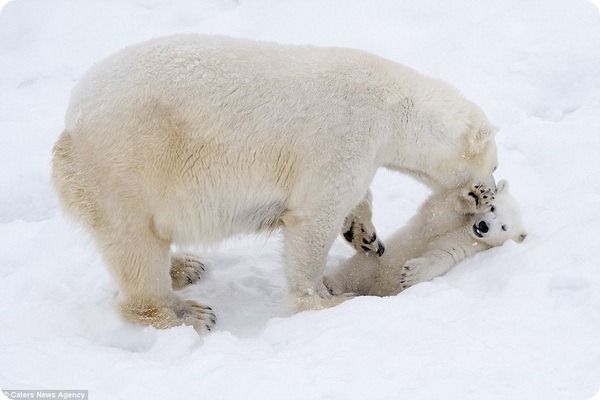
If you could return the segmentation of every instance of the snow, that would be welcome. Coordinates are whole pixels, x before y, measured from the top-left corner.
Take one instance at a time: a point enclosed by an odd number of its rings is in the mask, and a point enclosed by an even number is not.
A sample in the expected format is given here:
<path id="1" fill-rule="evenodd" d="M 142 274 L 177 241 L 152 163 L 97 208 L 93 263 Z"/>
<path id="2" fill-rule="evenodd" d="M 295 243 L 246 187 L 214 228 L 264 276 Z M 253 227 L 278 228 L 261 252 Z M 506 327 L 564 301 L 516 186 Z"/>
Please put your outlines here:
<path id="1" fill-rule="evenodd" d="M 243 0 L 13 0 L 0 11 L 0 355 L 0 385 L 5 389 L 88 389 L 92 399 L 447 399 L 590 399 L 600 387 L 600 161 L 600 15 L 593 3 L 582 0 L 420 0 L 350 0 Z M 87 234 L 62 217 L 48 180 L 51 147 L 61 131 L 71 87 L 93 63 L 127 44 L 175 32 L 215 33 L 281 42 L 354 47 L 377 53 L 454 84 L 480 105 L 502 130 L 497 138 L 501 163 L 495 177 L 508 179 L 523 211 L 529 235 L 522 245 L 510 243 L 470 258 L 446 275 L 389 298 L 361 297 L 331 309 L 292 315 L 285 305 L 286 285 L 280 262 L 280 239 L 278 235 L 232 239 L 214 251 L 198 250 L 211 267 L 205 281 L 184 290 L 184 297 L 210 304 L 219 317 L 215 332 L 199 338 L 190 326 L 160 330 L 129 325 L 120 319 L 114 307 L 117 290 Z M 384 238 L 409 219 L 428 192 L 423 186 L 397 174 L 381 170 L 372 184 L 375 200 L 375 223 Z M 330 252 L 329 267 L 352 254 L 352 250 L 339 239 Z"/>

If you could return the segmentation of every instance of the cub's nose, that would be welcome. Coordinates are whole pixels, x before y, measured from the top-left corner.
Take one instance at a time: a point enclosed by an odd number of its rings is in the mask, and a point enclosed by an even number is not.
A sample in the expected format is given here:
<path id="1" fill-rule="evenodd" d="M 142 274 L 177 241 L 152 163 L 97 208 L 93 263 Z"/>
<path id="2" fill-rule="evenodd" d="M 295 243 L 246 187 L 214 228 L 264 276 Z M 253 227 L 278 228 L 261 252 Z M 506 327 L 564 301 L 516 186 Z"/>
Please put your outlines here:
<path id="1" fill-rule="evenodd" d="M 477 226 L 478 230 L 482 233 L 486 233 L 489 231 L 489 227 L 485 221 L 481 221 Z"/>

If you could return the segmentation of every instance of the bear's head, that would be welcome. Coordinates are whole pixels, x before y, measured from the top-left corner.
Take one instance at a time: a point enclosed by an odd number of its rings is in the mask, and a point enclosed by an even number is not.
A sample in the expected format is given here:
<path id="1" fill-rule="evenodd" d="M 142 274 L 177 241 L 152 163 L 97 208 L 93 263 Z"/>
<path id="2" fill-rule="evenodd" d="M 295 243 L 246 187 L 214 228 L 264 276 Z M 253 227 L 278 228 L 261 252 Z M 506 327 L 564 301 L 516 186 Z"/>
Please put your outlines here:
<path id="1" fill-rule="evenodd" d="M 469 123 L 467 125 L 467 130 L 462 140 L 463 152 L 459 155 L 459 159 L 454 161 L 456 166 L 453 177 L 454 183 L 458 187 L 462 186 L 469 182 L 476 181 L 486 183 L 488 187 L 495 188 L 495 182 L 493 177 L 493 173 L 496 169 L 498 165 L 497 147 L 495 137 L 499 129 L 489 121 L 481 109 L 473 104 Z"/>
<path id="2" fill-rule="evenodd" d="M 476 240 L 484 243 L 492 247 L 499 246 L 503 244 L 510 239 L 520 244 L 527 235 L 523 227 L 520 211 L 515 200 L 508 191 L 508 181 L 502 180 L 497 183 L 495 198 L 489 211 L 475 215 L 472 220 L 471 233 Z"/>
<path id="3" fill-rule="evenodd" d="M 469 104 L 470 111 L 464 118 L 453 121 L 453 127 L 448 129 L 456 134 L 445 136 L 438 132 L 433 136 L 444 137 L 426 150 L 427 167 L 423 174 L 416 176 L 435 191 L 456 189 L 475 181 L 484 183 L 491 188 L 495 188 L 495 182 L 493 174 L 498 165 L 497 148 L 495 138 L 498 128 L 491 123 L 480 108 L 474 104 Z"/>

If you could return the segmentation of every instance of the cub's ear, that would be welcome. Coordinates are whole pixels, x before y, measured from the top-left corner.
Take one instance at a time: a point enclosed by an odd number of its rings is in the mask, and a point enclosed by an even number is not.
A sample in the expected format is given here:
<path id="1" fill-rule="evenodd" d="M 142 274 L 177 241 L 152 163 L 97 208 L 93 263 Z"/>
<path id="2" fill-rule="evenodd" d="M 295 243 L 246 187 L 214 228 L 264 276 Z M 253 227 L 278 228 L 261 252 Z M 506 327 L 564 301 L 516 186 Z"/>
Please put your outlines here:
<path id="1" fill-rule="evenodd" d="M 503 179 L 496 183 L 496 193 L 499 193 L 507 189 L 508 189 L 509 185 L 507 180 L 505 179 Z"/>
<path id="2" fill-rule="evenodd" d="M 527 236 L 527 234 L 526 232 L 522 232 L 516 236 L 512 238 L 513 241 L 520 244 L 521 243 L 524 241 Z"/>
<path id="3" fill-rule="evenodd" d="M 469 139 L 470 150 L 472 154 L 477 154 L 481 153 L 489 141 L 493 139 L 499 130 L 496 126 L 489 124 L 478 126 L 479 127 L 473 127 Z"/>

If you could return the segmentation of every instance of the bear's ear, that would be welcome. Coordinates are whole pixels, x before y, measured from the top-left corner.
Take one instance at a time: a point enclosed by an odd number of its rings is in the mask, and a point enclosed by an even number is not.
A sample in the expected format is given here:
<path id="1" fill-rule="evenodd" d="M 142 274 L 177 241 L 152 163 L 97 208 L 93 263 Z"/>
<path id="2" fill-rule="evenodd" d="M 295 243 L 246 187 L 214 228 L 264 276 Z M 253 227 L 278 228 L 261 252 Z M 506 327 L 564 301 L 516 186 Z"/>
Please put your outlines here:
<path id="1" fill-rule="evenodd" d="M 472 154 L 477 154 L 481 153 L 489 141 L 493 139 L 498 132 L 498 128 L 493 125 L 484 125 L 473 129 L 473 131 L 469 140 L 470 150 Z"/>
<path id="2" fill-rule="evenodd" d="M 496 185 L 496 193 L 500 193 L 508 188 L 509 185 L 507 180 L 505 179 L 501 179 Z"/>
<path id="3" fill-rule="evenodd" d="M 526 232 L 522 232 L 516 236 L 512 238 L 513 241 L 520 244 L 521 243 L 524 241 L 527 236 L 527 234 Z"/>

